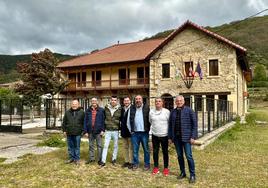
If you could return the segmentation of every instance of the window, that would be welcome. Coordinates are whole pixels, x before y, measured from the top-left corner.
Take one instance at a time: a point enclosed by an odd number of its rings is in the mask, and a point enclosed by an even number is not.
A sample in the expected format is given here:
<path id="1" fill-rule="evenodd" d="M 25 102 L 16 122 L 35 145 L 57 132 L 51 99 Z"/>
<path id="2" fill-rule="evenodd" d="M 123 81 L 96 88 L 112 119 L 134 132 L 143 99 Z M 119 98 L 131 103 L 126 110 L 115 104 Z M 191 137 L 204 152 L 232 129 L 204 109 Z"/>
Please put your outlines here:
<path id="1" fill-rule="evenodd" d="M 81 78 L 81 74 L 79 73 L 77 73 L 77 86 L 80 87 L 85 87 L 86 85 L 86 72 L 82 72 L 82 81 Z"/>
<path id="2" fill-rule="evenodd" d="M 125 68 L 123 69 L 119 69 L 119 74 L 118 72 L 119 76 L 119 85 L 129 85 L 130 81 L 129 79 L 130 77 L 130 69 L 128 69 L 128 73 Z"/>
<path id="3" fill-rule="evenodd" d="M 82 87 L 86 87 L 86 72 L 82 72 Z"/>
<path id="4" fill-rule="evenodd" d="M 202 111 L 202 95 L 195 95 L 195 110 L 198 111 Z"/>
<path id="5" fill-rule="evenodd" d="M 193 68 L 193 62 L 191 61 L 189 62 L 185 62 L 185 72 L 187 77 L 191 77 L 192 76 L 191 72 L 192 74 Z"/>
<path id="6" fill-rule="evenodd" d="M 68 77 L 70 82 L 70 85 L 69 83 L 68 88 L 76 88 L 76 73 L 69 73 Z"/>
<path id="7" fill-rule="evenodd" d="M 162 64 L 162 78 L 170 78 L 170 64 Z"/>
<path id="8" fill-rule="evenodd" d="M 218 109 L 221 111 L 226 111 L 227 109 L 227 102 L 228 104 L 227 99 L 227 95 L 219 95 L 218 105 L 219 105 Z"/>
<path id="9" fill-rule="evenodd" d="M 219 67 L 218 64 L 218 60 L 216 59 L 214 60 L 209 60 L 209 76 L 215 76 L 219 75 L 219 69 L 218 71 Z"/>
<path id="10" fill-rule="evenodd" d="M 145 67 L 145 75 L 144 72 L 144 67 L 138 67 L 137 70 L 137 83 L 140 84 L 146 84 L 150 82 L 148 82 L 149 74 L 149 67 Z"/>
<path id="11" fill-rule="evenodd" d="M 213 111 L 214 109 L 214 95 L 206 95 L 206 110 L 209 111 Z"/>
<path id="12" fill-rule="evenodd" d="M 101 71 L 92 71 L 92 86 L 101 86 Z"/>

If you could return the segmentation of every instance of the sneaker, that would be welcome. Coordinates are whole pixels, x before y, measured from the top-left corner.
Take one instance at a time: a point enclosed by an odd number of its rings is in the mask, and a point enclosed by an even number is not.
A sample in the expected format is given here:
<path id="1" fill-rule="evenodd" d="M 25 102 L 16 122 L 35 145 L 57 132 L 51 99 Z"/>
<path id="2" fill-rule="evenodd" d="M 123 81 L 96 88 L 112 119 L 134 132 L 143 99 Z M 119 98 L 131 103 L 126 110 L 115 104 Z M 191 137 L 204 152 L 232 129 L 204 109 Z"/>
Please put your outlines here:
<path id="1" fill-rule="evenodd" d="M 112 160 L 112 164 L 115 165 L 116 165 L 116 160 L 114 160 L 116 159 Z"/>
<path id="2" fill-rule="evenodd" d="M 168 168 L 164 168 L 163 173 L 164 176 L 168 176 L 169 174 L 169 169 Z"/>
<path id="3" fill-rule="evenodd" d="M 138 165 L 133 164 L 132 167 L 133 172 L 134 171 L 138 169 Z"/>
<path id="4" fill-rule="evenodd" d="M 89 160 L 84 163 L 87 164 L 94 163 L 96 161 L 94 160 Z"/>
<path id="5" fill-rule="evenodd" d="M 155 167 L 154 168 L 152 172 L 153 175 L 155 175 L 159 173 L 159 168 Z"/>
<path id="6" fill-rule="evenodd" d="M 104 167 L 105 166 L 105 162 L 104 164 L 101 160 L 99 163 L 99 166 Z"/>
<path id="7" fill-rule="evenodd" d="M 80 161 L 79 160 L 75 160 L 74 163 L 75 165 L 79 165 L 80 163 Z"/>
<path id="8" fill-rule="evenodd" d="M 146 165 L 145 167 L 144 165 L 144 171 L 146 171 L 150 170 L 150 165 Z"/>
<path id="9" fill-rule="evenodd" d="M 68 159 L 70 160 L 66 160 L 65 163 L 65 164 L 69 164 L 74 162 L 74 160 L 72 159 Z"/>

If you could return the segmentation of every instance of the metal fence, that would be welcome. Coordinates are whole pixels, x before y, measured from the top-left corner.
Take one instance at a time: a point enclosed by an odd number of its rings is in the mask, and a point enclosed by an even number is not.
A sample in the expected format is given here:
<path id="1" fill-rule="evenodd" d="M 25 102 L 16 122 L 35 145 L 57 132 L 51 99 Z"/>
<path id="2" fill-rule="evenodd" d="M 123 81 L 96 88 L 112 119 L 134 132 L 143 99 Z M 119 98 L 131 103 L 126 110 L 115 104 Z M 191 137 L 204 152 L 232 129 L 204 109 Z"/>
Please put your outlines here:
<path id="1" fill-rule="evenodd" d="M 204 97 L 192 96 L 185 96 L 185 105 L 190 106 L 196 113 L 198 124 L 198 137 L 201 137 L 206 134 L 224 125 L 229 122 L 233 120 L 233 107 L 232 102 L 224 100 L 208 98 Z M 71 107 L 71 100 L 73 99 L 67 98 L 57 98 L 55 99 L 47 99 L 45 103 L 46 115 L 46 129 L 60 129 L 65 111 Z M 171 101 L 172 104 L 165 103 L 171 111 L 175 106 L 175 97 L 169 96 L 171 97 L 164 97 L 163 100 L 166 101 Z M 90 106 L 90 99 L 78 99 L 82 108 L 85 110 Z M 109 98 L 103 98 L 99 101 L 99 105 L 103 107 L 109 102 Z M 153 98 L 143 98 L 147 103 Z M 119 102 L 122 104 L 122 97 Z M 155 106 L 151 106 L 152 109 Z"/>
<path id="2" fill-rule="evenodd" d="M 23 129 L 26 128 L 32 128 L 44 125 L 46 124 L 41 121 L 43 120 L 44 122 L 45 118 L 44 108 L 42 105 L 35 107 L 32 109 L 22 103 L 24 102 L 20 99 L 16 99 L 12 100 L 8 99 L 1 99 L 0 102 L 0 132 L 17 132 L 22 133 Z"/>

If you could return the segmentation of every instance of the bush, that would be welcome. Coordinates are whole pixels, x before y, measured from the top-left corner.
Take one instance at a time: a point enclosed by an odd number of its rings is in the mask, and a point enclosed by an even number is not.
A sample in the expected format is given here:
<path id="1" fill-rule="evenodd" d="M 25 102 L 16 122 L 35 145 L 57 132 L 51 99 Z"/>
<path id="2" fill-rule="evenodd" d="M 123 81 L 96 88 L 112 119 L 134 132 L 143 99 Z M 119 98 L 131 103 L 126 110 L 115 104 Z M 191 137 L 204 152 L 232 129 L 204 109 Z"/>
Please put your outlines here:
<path id="1" fill-rule="evenodd" d="M 257 125 L 256 124 L 256 114 L 255 113 L 251 113 L 247 115 L 246 115 L 245 119 L 248 125 L 253 126 Z"/>
<path id="2" fill-rule="evenodd" d="M 38 144 L 38 146 L 42 146 L 57 147 L 64 147 L 66 146 L 66 142 L 62 140 L 63 138 L 62 136 L 57 134 L 58 135 L 53 135 L 49 137 L 49 138 Z"/>

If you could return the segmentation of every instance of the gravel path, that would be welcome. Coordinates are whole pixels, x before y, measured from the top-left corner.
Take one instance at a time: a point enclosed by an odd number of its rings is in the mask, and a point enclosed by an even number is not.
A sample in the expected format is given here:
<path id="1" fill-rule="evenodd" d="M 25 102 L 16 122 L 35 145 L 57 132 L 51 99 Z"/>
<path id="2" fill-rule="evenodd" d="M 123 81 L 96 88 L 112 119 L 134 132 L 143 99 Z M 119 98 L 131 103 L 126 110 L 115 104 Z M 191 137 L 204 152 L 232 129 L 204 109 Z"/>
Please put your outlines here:
<path id="1" fill-rule="evenodd" d="M 19 158 L 26 154 L 42 154 L 53 151 L 59 149 L 57 148 L 48 147 L 46 146 L 42 147 L 38 147 L 31 144 L 26 144 L 18 146 L 10 147 L 3 149 L 0 150 L 0 157 L 2 158 L 6 158 L 6 160 L 2 163 L 7 164 L 9 164 L 19 160 L 21 159 Z"/>
<path id="2" fill-rule="evenodd" d="M 9 164 L 14 162 L 21 159 L 19 158 L 26 154 L 42 154 L 53 151 L 59 149 L 45 146 L 43 147 L 39 147 L 35 146 L 37 143 L 41 141 L 40 139 L 36 139 L 36 136 L 39 136 L 43 134 L 41 133 L 24 134 L 8 133 L 0 133 L 0 158 L 6 158 L 6 159 L 3 163 L 5 164 Z"/>

